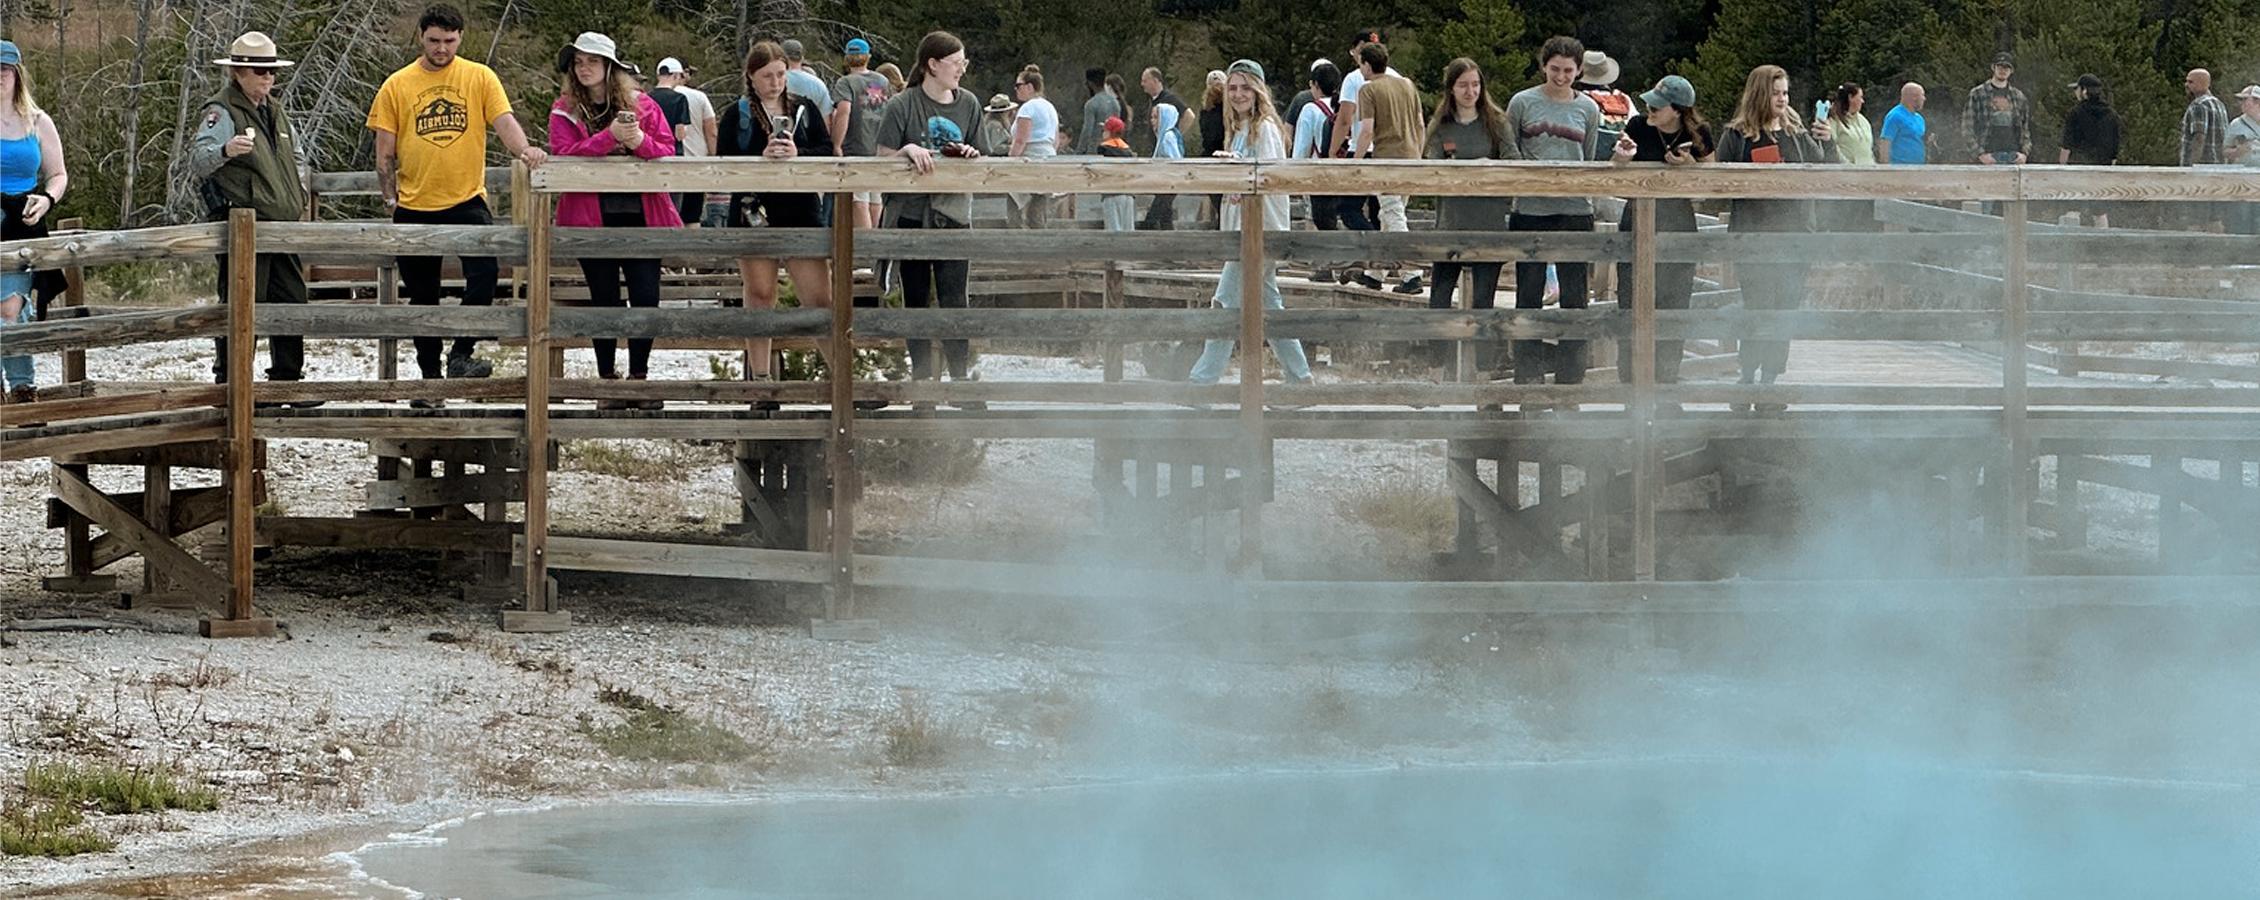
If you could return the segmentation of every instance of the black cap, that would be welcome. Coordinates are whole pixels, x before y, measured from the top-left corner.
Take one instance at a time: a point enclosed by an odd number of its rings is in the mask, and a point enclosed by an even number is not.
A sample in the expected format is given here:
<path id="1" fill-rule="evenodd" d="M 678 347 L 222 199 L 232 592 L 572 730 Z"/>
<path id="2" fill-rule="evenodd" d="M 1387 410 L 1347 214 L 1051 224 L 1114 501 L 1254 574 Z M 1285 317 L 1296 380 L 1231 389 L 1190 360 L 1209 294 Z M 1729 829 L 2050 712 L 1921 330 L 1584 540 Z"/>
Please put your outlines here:
<path id="1" fill-rule="evenodd" d="M 2014 59 L 2012 54 L 2008 52 L 2000 52 L 1993 58 L 1992 65 L 1997 66 L 2015 67 Z"/>
<path id="2" fill-rule="evenodd" d="M 2105 86 L 2104 81 L 2094 74 L 2082 74 L 2072 86 L 2079 89 L 2088 90 L 2102 90 Z"/>
<path id="3" fill-rule="evenodd" d="M 1353 47 L 1360 46 L 1367 43 L 1385 43 L 1383 30 L 1377 28 L 1368 28 L 1356 32 L 1351 43 Z"/>

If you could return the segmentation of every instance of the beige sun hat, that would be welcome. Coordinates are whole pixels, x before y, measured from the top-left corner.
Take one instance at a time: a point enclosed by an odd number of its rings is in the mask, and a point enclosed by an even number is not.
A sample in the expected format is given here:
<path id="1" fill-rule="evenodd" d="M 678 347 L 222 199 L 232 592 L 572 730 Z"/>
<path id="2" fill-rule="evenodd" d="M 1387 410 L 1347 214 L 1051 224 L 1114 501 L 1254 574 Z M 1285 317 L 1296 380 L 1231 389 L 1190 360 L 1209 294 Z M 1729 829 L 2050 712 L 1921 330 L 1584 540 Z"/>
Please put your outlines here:
<path id="1" fill-rule="evenodd" d="M 279 59 L 275 42 L 266 34 L 258 31 L 250 31 L 236 38 L 230 45 L 227 58 L 212 60 L 214 65 L 226 67 L 261 68 L 281 68 L 295 66 L 294 61 Z"/>

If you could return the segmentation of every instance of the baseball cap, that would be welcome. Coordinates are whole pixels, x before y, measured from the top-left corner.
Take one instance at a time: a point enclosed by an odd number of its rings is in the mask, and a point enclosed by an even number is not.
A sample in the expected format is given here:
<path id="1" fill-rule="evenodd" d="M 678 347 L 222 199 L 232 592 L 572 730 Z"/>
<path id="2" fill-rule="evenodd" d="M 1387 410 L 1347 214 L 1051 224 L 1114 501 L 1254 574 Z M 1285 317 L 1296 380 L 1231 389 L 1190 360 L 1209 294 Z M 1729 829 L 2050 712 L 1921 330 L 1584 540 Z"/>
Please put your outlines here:
<path id="1" fill-rule="evenodd" d="M 0 40 L 0 64 L 8 65 L 21 66 L 21 51 L 17 44 L 12 41 Z"/>
<path id="2" fill-rule="evenodd" d="M 2234 96 L 2238 99 L 2260 99 L 2260 84 L 2253 84 L 2245 87 Z"/>
<path id="3" fill-rule="evenodd" d="M 805 59 L 805 45 L 797 39 L 786 39 L 780 43 L 786 59 L 795 61 Z"/>
<path id="4" fill-rule="evenodd" d="M 1992 65 L 2015 68 L 2015 64 L 2013 54 L 2006 52 L 1997 53 L 1992 61 Z"/>
<path id="5" fill-rule="evenodd" d="M 2105 87 L 2103 79 L 2091 73 L 2080 75 L 2070 87 L 2081 89 L 2093 90 Z"/>
<path id="6" fill-rule="evenodd" d="M 684 70 L 683 65 L 678 58 L 668 57 L 658 63 L 655 70 L 656 74 L 661 75 L 681 74 Z"/>
<path id="7" fill-rule="evenodd" d="M 1261 65 L 1251 59 L 1240 59 L 1235 61 L 1227 67 L 1226 74 L 1246 74 L 1253 78 L 1257 83 L 1265 82 L 1265 73 Z"/>
<path id="8" fill-rule="evenodd" d="M 1122 119 L 1118 116 L 1110 116 L 1105 121 L 1103 125 L 1105 131 L 1110 134 L 1116 134 L 1123 133 L 1126 129 L 1126 125 Z"/>
<path id="9" fill-rule="evenodd" d="M 869 55 L 871 51 L 870 43 L 862 38 L 854 38 L 847 41 L 844 52 L 848 55 Z"/>
<path id="10" fill-rule="evenodd" d="M 1639 95 L 1642 102 L 1651 108 L 1659 108 L 1665 106 L 1694 107 L 1696 103 L 1696 93 L 1691 83 L 1680 75 L 1667 75 L 1658 82 L 1654 88 Z"/>

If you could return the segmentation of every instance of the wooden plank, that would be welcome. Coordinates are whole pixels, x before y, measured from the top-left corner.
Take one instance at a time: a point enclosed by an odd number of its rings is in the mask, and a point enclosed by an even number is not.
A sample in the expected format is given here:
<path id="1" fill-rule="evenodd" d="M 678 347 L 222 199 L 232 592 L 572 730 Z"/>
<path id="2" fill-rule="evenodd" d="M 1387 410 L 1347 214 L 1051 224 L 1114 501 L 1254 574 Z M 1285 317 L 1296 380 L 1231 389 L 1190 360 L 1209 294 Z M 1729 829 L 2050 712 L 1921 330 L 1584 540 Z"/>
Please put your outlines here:
<path id="1" fill-rule="evenodd" d="M 2004 310 L 2002 333 L 2004 460 L 1999 515 L 2002 561 L 2010 574 L 2023 575 L 2029 566 L 2029 513 L 2037 491 L 2028 423 L 2027 332 L 2029 297 L 2027 228 L 2029 223 L 2027 202 L 2018 199 L 2004 204 L 2005 233 Z"/>
<path id="2" fill-rule="evenodd" d="M 557 613 L 553 583 L 547 573 L 549 467 L 546 453 L 527 453 L 521 472 L 524 501 L 523 610 L 530 613 Z M 528 294 L 526 314 L 527 360 L 545 359 L 550 339 L 551 224 L 553 197 L 538 192 L 531 196 L 527 214 Z M 526 401 L 523 428 L 524 445 L 529 448 L 546 448 L 550 441 L 549 391 L 550 371 L 546 365 L 528 365 L 525 381 Z"/>
<path id="3" fill-rule="evenodd" d="M 1109 260 L 1104 268 L 1102 291 L 1102 308 L 1112 311 L 1125 308 L 1125 278 L 1123 268 L 1115 261 Z M 1109 382 L 1118 382 L 1122 380 L 1124 371 L 1123 343 L 1110 341 L 1102 345 L 1102 380 Z"/>
<path id="4" fill-rule="evenodd" d="M 1171 193 L 1244 193 L 1254 188 L 1255 166 L 1251 163 L 1209 159 L 1131 162 L 1051 160 L 1037 166 L 1020 159 L 937 160 L 932 173 L 919 174 L 897 159 L 811 158 L 789 161 L 678 157 L 657 161 L 556 159 L 533 172 L 531 183 L 538 192 L 610 191 L 813 192 L 872 191 L 927 193 L 1000 193 L 1009 192 L 1162 194 Z"/>
<path id="5" fill-rule="evenodd" d="M 830 439 L 825 448 L 827 488 L 831 509 L 830 529 L 827 541 L 831 554 L 830 590 L 826 594 L 824 620 L 831 622 L 853 618 L 855 606 L 855 509 L 861 495 L 860 473 L 856 458 L 858 443 L 853 399 L 855 392 L 855 309 L 852 297 L 852 261 L 856 242 L 852 217 L 843 213 L 853 209 L 853 195 L 842 191 L 832 196 L 836 213 L 832 231 L 831 261 L 832 289 L 829 329 Z"/>
<path id="6" fill-rule="evenodd" d="M 417 399 L 461 399 L 487 401 L 516 400 L 524 396 L 523 378 L 498 377 L 481 379 L 426 379 L 410 381 L 371 381 L 327 382 L 321 381 L 259 382 L 253 390 L 259 402 L 394 402 Z M 261 415 L 271 416 L 292 415 L 288 412 L 261 411 Z"/>
<path id="7" fill-rule="evenodd" d="M 81 266 L 71 266 L 63 269 L 66 285 L 61 308 L 75 312 L 85 310 L 84 272 Z M 85 382 L 87 378 L 85 354 L 84 350 L 73 350 L 64 352 L 63 365 L 63 381 L 67 383 Z"/>
<path id="8" fill-rule="evenodd" d="M 1240 287 L 1239 347 L 1241 362 L 1238 402 L 1243 454 L 1242 477 L 1245 483 L 1258 486 L 1270 484 L 1270 449 L 1265 424 L 1263 373 L 1267 356 L 1264 295 L 1259 270 L 1265 264 L 1264 197 L 1249 193 L 1239 197 L 1241 224 L 1239 239 Z M 1239 543 L 1234 572 L 1244 577 L 1263 577 L 1263 490 L 1247 491 L 1239 508 Z"/>
<path id="9" fill-rule="evenodd" d="M 1631 552 L 1632 578 L 1637 581 L 1655 581 L 1657 560 L 1656 511 L 1665 487 L 1662 449 L 1655 436 L 1657 379 L 1656 296 L 1657 258 L 1656 203 L 1653 198 L 1637 198 L 1632 201 L 1635 226 L 1633 264 L 1635 282 L 1632 299 L 1633 338 L 1630 344 L 1632 395 L 1628 418 L 1632 427 L 1632 464 L 1628 479 L 1631 496 Z"/>
<path id="10" fill-rule="evenodd" d="M 258 546 L 293 546 L 366 549 L 404 548 L 465 551 L 511 551 L 517 527 L 509 522 L 438 520 L 386 517 L 261 517 L 256 521 Z"/>
<path id="11" fill-rule="evenodd" d="M 396 305 L 400 303 L 397 267 L 392 265 L 380 265 L 375 269 L 376 285 L 376 302 L 383 306 Z M 378 341 L 378 366 L 377 377 L 385 382 L 398 379 L 398 341 L 393 338 L 383 338 Z"/>
<path id="12" fill-rule="evenodd" d="M 222 224 L 210 223 L 115 231 L 83 232 L 42 238 L 10 241 L 0 255 L 13 270 L 82 267 L 149 260 L 211 258 L 223 251 L 225 233 Z"/>
<path id="13" fill-rule="evenodd" d="M 1434 582 L 1265 581 L 1248 586 L 1244 609 L 1269 613 L 1518 614 L 1556 615 L 1641 613 L 1808 614 L 1858 611 L 1863 613 L 1984 612 L 2086 608 L 2162 609 L 2171 608 L 2248 610 L 2260 606 L 2260 580 L 2245 576 L 2054 576 L 2050 577 L 1871 580 L 1737 580 L 1714 582 L 1579 582 L 1545 581 Z"/>
<path id="14" fill-rule="evenodd" d="M 259 335 L 296 335 L 310 338 L 347 339 L 425 337 L 524 337 L 526 310 L 511 307 L 421 306 L 375 306 L 364 304 L 327 303 L 274 305 L 260 312 Z M 665 312 L 683 313 L 680 309 Z"/>
<path id="15" fill-rule="evenodd" d="M 140 498 L 141 520 L 153 526 L 163 525 L 166 537 L 178 533 L 169 527 L 172 519 L 173 497 L 170 468 L 157 465 L 144 466 L 144 489 Z M 170 586 L 163 576 L 162 567 L 145 565 L 143 588 L 146 593 L 155 594 L 169 590 Z"/>
<path id="16" fill-rule="evenodd" d="M 166 443 L 152 443 L 124 449 L 60 456 L 56 461 L 61 464 L 134 466 L 163 465 L 172 467 L 217 470 L 224 469 L 226 465 L 225 445 L 218 441 L 189 441 Z M 265 444 L 262 440 L 255 449 L 254 467 L 266 468 Z"/>
<path id="17" fill-rule="evenodd" d="M 412 225 L 370 221 L 332 222 L 267 222 L 260 225 L 261 245 L 267 252 L 290 253 L 321 260 L 350 259 L 380 260 L 399 256 L 488 256 L 515 260 L 525 258 L 525 230 L 513 225 Z"/>
<path id="18" fill-rule="evenodd" d="M 205 603 L 223 603 L 229 599 L 230 591 L 228 582 L 171 541 L 142 522 L 131 512 L 100 493 L 78 474 L 67 468 L 59 467 L 54 470 L 55 494 L 72 508 L 131 547 L 144 558 L 147 564 L 163 569 L 168 578 Z"/>
<path id="19" fill-rule="evenodd" d="M 2103 167 L 2081 166 L 2018 166 L 2019 198 L 2028 201 L 2107 201 L 2132 202 L 2177 201 L 2225 201 L 2260 202 L 2260 179 L 2254 179 L 2249 169 L 2232 166 L 2177 168 L 2122 166 Z"/>
<path id="20" fill-rule="evenodd" d="M 13 326 L 0 331 L 0 351 L 9 354 L 38 354 L 162 341 L 221 336 L 225 330 L 227 311 L 222 305 L 68 318 Z"/>
<path id="21" fill-rule="evenodd" d="M 253 619 L 253 470 L 254 452 L 253 415 L 254 304 L 256 287 L 255 212 L 239 208 L 230 212 L 228 250 L 229 273 L 227 306 L 231 352 L 227 361 L 227 465 L 223 482 L 230 500 L 226 530 L 229 561 L 227 619 L 238 621 Z"/>
<path id="22" fill-rule="evenodd" d="M 833 553 L 730 546 L 556 536 L 549 539 L 547 551 L 548 565 L 561 569 L 637 574 L 659 574 L 689 577 L 773 581 L 825 585 L 833 584 L 837 575 Z M 514 537 L 516 560 L 522 565 L 526 557 L 524 535 Z"/>
<path id="23" fill-rule="evenodd" d="M 225 488 L 214 486 L 176 491 L 161 533 L 169 538 L 178 538 L 224 520 L 228 513 Z M 134 547 L 114 535 L 106 534 L 90 542 L 91 569 L 100 570 L 136 553 Z M 129 507 L 140 501 L 138 493 L 115 496 L 121 504 Z"/>
<path id="24" fill-rule="evenodd" d="M 211 385 L 183 385 L 175 388 L 119 394 L 99 394 L 89 397 L 40 401 L 35 403 L 0 405 L 0 427 L 16 427 L 26 423 L 57 423 L 77 419 L 134 414 L 220 404 L 225 401 L 225 388 Z"/>
<path id="25" fill-rule="evenodd" d="M 379 186 L 374 171 L 311 172 L 307 182 L 309 191 L 330 197 L 347 196 L 374 196 L 378 194 Z M 510 189 L 512 182 L 512 167 L 490 166 L 484 171 L 484 186 L 491 194 L 500 194 Z"/>
<path id="26" fill-rule="evenodd" d="M 515 467 L 522 464 L 525 446 L 515 439 L 454 440 L 450 441 L 377 439 L 369 441 L 369 449 L 372 456 L 400 459 L 427 459 L 477 464 L 491 468 Z M 554 444 L 550 454 L 553 468 L 556 454 Z"/>

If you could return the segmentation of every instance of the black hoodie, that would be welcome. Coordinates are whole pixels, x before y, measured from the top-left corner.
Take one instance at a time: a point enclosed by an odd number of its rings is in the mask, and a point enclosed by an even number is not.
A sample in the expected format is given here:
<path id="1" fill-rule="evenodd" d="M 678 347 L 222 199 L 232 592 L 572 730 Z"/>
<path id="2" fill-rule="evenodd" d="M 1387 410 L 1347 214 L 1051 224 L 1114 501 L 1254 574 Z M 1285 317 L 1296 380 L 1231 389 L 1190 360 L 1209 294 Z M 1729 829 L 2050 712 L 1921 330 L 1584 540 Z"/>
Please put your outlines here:
<path id="1" fill-rule="evenodd" d="M 2070 152 L 2069 163 L 2082 165 L 2114 165 L 2119 158 L 2121 143 L 2121 120 L 2102 98 L 2091 97 L 2082 100 L 2066 117 L 2060 145 Z"/>

